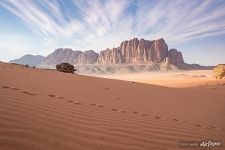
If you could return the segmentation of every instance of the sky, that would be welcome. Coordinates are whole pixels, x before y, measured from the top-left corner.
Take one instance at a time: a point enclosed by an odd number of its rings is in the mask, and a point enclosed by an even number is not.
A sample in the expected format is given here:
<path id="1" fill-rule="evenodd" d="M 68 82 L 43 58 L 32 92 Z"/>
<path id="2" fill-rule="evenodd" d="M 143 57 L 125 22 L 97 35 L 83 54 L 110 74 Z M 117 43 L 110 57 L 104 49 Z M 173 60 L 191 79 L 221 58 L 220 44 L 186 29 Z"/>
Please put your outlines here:
<path id="1" fill-rule="evenodd" d="M 83 51 L 88 50 L 94 50 L 98 52 L 107 48 L 118 47 L 122 41 L 131 39 L 135 37 L 139 38 L 143 38 L 147 40 L 155 40 L 163 37 L 170 48 L 175 48 L 182 52 L 185 62 L 190 63 L 197 63 L 201 65 L 215 65 L 221 63 L 225 63 L 225 0 L 0 0 L 0 61 L 8 61 L 22 56 L 27 54 L 40 55 L 46 56 L 57 48 L 70 48 Z"/>

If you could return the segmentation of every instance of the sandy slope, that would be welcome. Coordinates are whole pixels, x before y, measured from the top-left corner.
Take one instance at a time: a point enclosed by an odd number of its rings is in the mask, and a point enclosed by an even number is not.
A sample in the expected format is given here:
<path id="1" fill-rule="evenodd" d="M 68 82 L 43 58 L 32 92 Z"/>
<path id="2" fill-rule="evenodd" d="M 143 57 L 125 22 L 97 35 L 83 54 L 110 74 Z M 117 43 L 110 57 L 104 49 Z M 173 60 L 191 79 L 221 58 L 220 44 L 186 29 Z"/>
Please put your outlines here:
<path id="1" fill-rule="evenodd" d="M 205 90 L 185 88 L 183 89 L 171 88 L 133 82 L 124 81 L 91 77 L 62 73 L 54 71 L 22 67 L 22 66 L 0 63 L 0 150 L 37 150 L 41 149 L 56 150 L 77 150 L 83 149 L 110 150 L 125 149 L 129 150 L 170 149 L 181 149 L 178 144 L 179 141 L 201 141 L 204 139 L 211 139 L 225 142 L 225 103 L 224 94 L 215 92 L 217 90 Z M 222 91 L 225 85 L 219 87 Z"/>
<path id="2" fill-rule="evenodd" d="M 103 74 L 95 75 L 93 76 L 96 76 L 106 78 L 117 79 L 129 81 L 133 81 L 138 82 L 151 84 L 164 86 L 169 87 L 177 87 L 181 88 L 192 87 L 197 87 L 208 84 L 211 85 L 216 83 L 221 83 L 221 81 L 216 79 L 212 76 L 213 71 L 211 70 L 198 70 L 184 71 L 180 71 L 176 70 L 178 71 L 167 71 L 165 72 L 161 71 L 151 72 L 131 73 L 120 73 L 108 75 Z"/>

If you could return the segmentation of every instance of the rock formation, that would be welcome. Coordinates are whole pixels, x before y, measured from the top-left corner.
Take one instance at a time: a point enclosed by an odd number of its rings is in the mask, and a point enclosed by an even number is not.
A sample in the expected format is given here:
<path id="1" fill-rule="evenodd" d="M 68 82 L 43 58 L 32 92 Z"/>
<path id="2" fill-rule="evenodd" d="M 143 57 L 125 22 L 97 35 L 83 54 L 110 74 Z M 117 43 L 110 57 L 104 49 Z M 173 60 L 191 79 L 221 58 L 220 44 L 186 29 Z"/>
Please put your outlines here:
<path id="1" fill-rule="evenodd" d="M 219 64 L 218 66 L 214 68 L 213 73 L 214 77 L 216 77 L 218 79 L 223 79 L 221 78 L 225 77 L 225 64 Z"/>
<path id="2" fill-rule="evenodd" d="M 95 70 L 107 73 L 117 72 L 117 70 L 123 70 L 129 68 L 128 70 L 132 72 L 132 70 L 136 72 L 143 70 L 145 71 L 158 70 L 172 70 L 177 68 L 187 70 L 208 69 L 212 69 L 212 66 L 201 66 L 197 64 L 186 64 L 183 59 L 182 53 L 175 49 L 169 49 L 164 39 L 153 40 L 153 41 L 135 38 L 128 41 L 124 41 L 117 47 L 111 49 L 107 48 L 107 49 L 100 52 L 99 54 L 92 50 L 81 52 L 83 51 L 74 51 L 68 48 L 61 48 L 57 49 L 52 53 L 47 56 L 37 67 L 54 69 L 57 64 L 64 63 L 68 63 L 74 65 L 79 66 L 79 71 L 81 72 L 85 70 L 90 70 L 95 72 Z M 25 63 L 30 64 L 31 63 Z"/>
<path id="3" fill-rule="evenodd" d="M 208 67 L 201 66 L 197 64 L 186 64 L 183 59 L 182 53 L 173 48 L 169 50 L 167 45 L 164 39 L 153 40 L 153 41 L 135 38 L 128 41 L 124 41 L 117 47 L 111 49 L 107 48 L 106 50 L 102 50 L 99 54 L 92 50 L 86 51 L 85 52 L 79 51 L 74 51 L 68 48 L 61 48 L 57 49 L 52 53 L 47 56 L 38 67 L 47 68 L 55 68 L 55 65 L 63 62 L 72 64 L 73 65 L 88 65 L 86 64 L 95 65 L 101 65 L 105 66 L 118 64 L 119 65 L 144 65 L 148 66 L 149 70 L 160 69 L 160 66 L 164 66 L 164 68 L 169 68 L 173 67 L 177 68 L 190 70 L 195 69 L 211 69 Z"/>
<path id="4" fill-rule="evenodd" d="M 76 64 L 78 61 L 79 55 L 83 52 L 79 51 L 74 51 L 71 49 L 67 48 L 63 49 L 64 48 L 60 48 L 58 49 L 57 49 L 52 53 L 47 56 L 41 64 L 42 65 L 52 65 L 56 66 L 55 65 L 63 62 L 72 64 Z"/>
<path id="5" fill-rule="evenodd" d="M 46 57 L 44 57 L 40 55 L 33 55 L 27 54 L 29 55 L 25 55 L 18 59 L 12 60 L 8 63 L 12 63 L 21 64 L 23 65 L 36 66 L 40 64 L 44 59 Z"/>
<path id="6" fill-rule="evenodd" d="M 95 51 L 91 50 L 88 51 L 87 51 L 80 53 L 80 54 L 78 58 L 78 62 L 76 63 L 81 64 L 92 64 L 96 63 L 97 60 L 99 55 Z"/>
<path id="7" fill-rule="evenodd" d="M 67 48 L 62 48 L 56 49 L 53 53 L 49 54 L 46 58 L 42 57 L 42 63 L 38 62 L 37 67 L 41 68 L 45 68 L 54 69 L 57 64 L 64 63 L 68 63 L 74 65 L 78 68 L 77 72 L 80 73 L 86 72 L 87 73 L 110 73 L 108 74 L 119 72 L 136 72 L 147 71 L 164 70 L 162 71 L 170 70 L 174 70 L 181 69 L 185 70 L 212 69 L 215 67 L 213 66 L 201 66 L 197 64 L 188 64 L 184 62 L 183 58 L 182 53 L 175 49 L 169 49 L 164 39 L 153 40 L 153 41 L 135 38 L 127 41 L 124 41 L 117 47 L 110 49 L 102 50 L 99 54 L 92 50 L 81 52 L 83 51 L 75 51 L 71 49 Z M 33 66 L 32 63 L 34 59 L 27 59 L 26 64 Z"/>
<path id="8" fill-rule="evenodd" d="M 181 53 L 174 49 L 172 49 L 168 51 L 168 47 L 164 40 L 165 39 L 161 39 L 152 41 L 142 39 L 138 40 L 139 39 L 135 38 L 134 39 L 127 41 L 122 42 L 119 47 L 111 49 L 107 49 L 103 51 L 101 51 L 99 57 L 97 61 L 97 63 L 102 64 L 119 64 L 123 63 L 128 64 L 139 64 L 156 63 L 160 63 L 165 62 L 163 63 L 171 64 L 170 63 L 176 66 L 180 66 L 184 63 L 183 58 Z"/>
<path id="9" fill-rule="evenodd" d="M 175 49 L 168 50 L 168 47 L 164 39 L 160 39 L 152 41 L 148 40 L 134 38 L 128 41 L 123 41 L 119 47 L 110 49 L 109 48 L 100 52 L 99 54 L 92 50 L 83 52 L 79 51 L 73 51 L 72 49 L 64 48 L 56 49 L 54 52 L 47 56 L 45 60 L 41 63 L 40 67 L 50 66 L 54 66 L 57 64 L 64 62 L 69 63 L 74 65 L 77 64 L 100 64 L 105 65 L 110 64 L 108 65 L 115 64 L 145 64 L 160 63 L 164 63 L 168 65 L 173 65 L 178 67 L 182 67 L 184 65 L 184 61 L 181 52 L 179 52 Z"/>
<path id="10" fill-rule="evenodd" d="M 97 53 L 92 50 L 83 52 L 79 51 L 73 51 L 72 49 L 66 48 L 58 48 L 60 49 L 56 49 L 53 53 L 49 54 L 39 66 L 39 67 L 54 66 L 57 64 L 64 62 L 66 63 L 75 64 L 92 64 L 96 62 L 98 57 L 98 53 Z"/>
<path id="11" fill-rule="evenodd" d="M 114 48 L 110 50 L 109 48 L 104 51 L 101 51 L 99 56 L 97 60 L 98 63 L 107 64 L 119 64 L 124 63 L 121 51 L 117 48 Z"/>
<path id="12" fill-rule="evenodd" d="M 168 53 L 167 59 L 169 59 L 170 64 L 173 64 L 174 66 L 181 67 L 184 63 L 183 56 L 182 58 L 182 53 L 177 51 L 176 49 L 170 49 Z"/>

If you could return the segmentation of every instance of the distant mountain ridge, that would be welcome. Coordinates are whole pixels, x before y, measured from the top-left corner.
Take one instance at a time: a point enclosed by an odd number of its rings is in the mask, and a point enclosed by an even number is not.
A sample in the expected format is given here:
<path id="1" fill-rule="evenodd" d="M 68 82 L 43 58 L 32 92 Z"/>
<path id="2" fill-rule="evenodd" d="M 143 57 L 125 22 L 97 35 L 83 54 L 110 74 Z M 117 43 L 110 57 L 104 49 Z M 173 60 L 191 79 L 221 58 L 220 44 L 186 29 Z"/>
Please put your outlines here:
<path id="1" fill-rule="evenodd" d="M 54 66 L 57 64 L 64 62 L 69 63 L 74 65 L 75 64 L 93 64 L 97 62 L 97 57 L 98 59 L 99 54 L 92 50 L 86 51 L 85 52 L 79 51 L 73 51 L 72 49 L 68 48 L 59 48 L 54 51 L 54 52 L 50 54 L 43 60 L 39 66 L 43 67 Z"/>
<path id="2" fill-rule="evenodd" d="M 27 54 L 29 55 L 25 55 L 18 59 L 11 60 L 10 63 L 23 64 L 23 65 L 36 66 L 40 64 L 45 58 L 44 56 L 39 55 L 35 55 Z"/>
<path id="3" fill-rule="evenodd" d="M 148 40 L 134 38 L 128 41 L 123 41 L 119 47 L 110 49 L 102 50 L 99 54 L 92 50 L 87 51 L 83 52 L 79 51 L 73 51 L 72 49 L 68 48 L 63 49 L 63 48 L 56 49 L 53 53 L 49 54 L 41 64 L 41 66 L 55 65 L 62 62 L 66 62 L 72 64 L 137 64 L 160 63 L 165 63 L 174 65 L 178 67 L 183 66 L 184 62 L 181 52 L 177 51 L 176 49 L 172 49 L 168 50 L 168 47 L 164 40 L 165 39 L 161 39 L 152 41 Z"/>
<path id="4" fill-rule="evenodd" d="M 107 69 L 108 68 L 103 66 L 110 66 L 107 70 L 114 70 L 115 73 L 118 68 L 122 69 L 120 66 L 121 64 L 123 69 L 127 67 L 132 70 L 136 70 L 135 68 L 139 68 L 137 70 L 140 70 L 140 68 L 146 68 L 143 70 L 160 70 L 161 67 L 171 69 L 169 68 L 188 69 L 188 70 L 195 69 L 211 69 L 211 68 L 198 65 L 199 64 L 186 64 L 183 59 L 182 53 L 175 49 L 168 49 L 168 45 L 166 43 L 164 39 L 153 40 L 153 41 L 141 39 L 134 38 L 128 41 L 124 41 L 117 47 L 110 49 L 103 50 L 98 53 L 92 50 L 84 51 L 85 52 L 79 51 L 75 51 L 69 48 L 59 48 L 44 58 L 43 57 L 34 63 L 31 63 L 28 61 L 23 61 L 23 65 L 25 63 L 30 64 L 34 64 L 41 68 L 55 68 L 55 65 L 64 62 L 77 66 L 82 70 L 93 70 L 100 71 L 101 73 L 101 68 Z M 32 59 L 25 59 L 32 61 Z M 18 59 L 22 61 L 22 58 Z M 117 67 L 113 67 L 114 64 Z M 147 67 L 143 67 L 144 64 Z M 16 62 L 15 61 L 10 62 Z"/>

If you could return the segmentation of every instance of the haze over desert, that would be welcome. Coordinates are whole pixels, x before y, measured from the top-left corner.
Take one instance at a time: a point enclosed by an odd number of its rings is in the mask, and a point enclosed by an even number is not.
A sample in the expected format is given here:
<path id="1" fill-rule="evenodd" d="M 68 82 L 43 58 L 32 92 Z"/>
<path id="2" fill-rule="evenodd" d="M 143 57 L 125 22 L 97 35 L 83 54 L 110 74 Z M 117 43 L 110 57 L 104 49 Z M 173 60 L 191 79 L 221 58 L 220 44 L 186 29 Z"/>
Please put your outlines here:
<path id="1" fill-rule="evenodd" d="M 155 71 L 151 72 L 131 73 L 120 73 L 108 75 L 102 74 L 95 74 L 92 76 L 115 79 L 145 83 L 149 84 L 158 85 L 169 87 L 182 88 L 188 87 L 193 88 L 206 87 L 210 88 L 214 86 L 216 87 L 217 85 L 219 86 L 224 81 L 218 80 L 213 76 L 213 70 L 176 70 L 174 71 Z"/>

